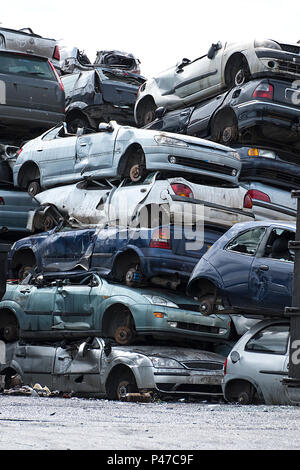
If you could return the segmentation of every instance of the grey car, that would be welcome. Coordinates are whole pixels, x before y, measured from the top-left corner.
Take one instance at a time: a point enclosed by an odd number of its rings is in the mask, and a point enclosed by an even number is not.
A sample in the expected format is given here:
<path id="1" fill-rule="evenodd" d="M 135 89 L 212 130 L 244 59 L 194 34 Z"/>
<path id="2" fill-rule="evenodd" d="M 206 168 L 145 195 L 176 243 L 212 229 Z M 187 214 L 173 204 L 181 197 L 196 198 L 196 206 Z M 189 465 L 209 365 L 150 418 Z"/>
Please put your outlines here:
<path id="1" fill-rule="evenodd" d="M 37 194 L 40 190 L 59 185 L 76 182 L 85 177 L 96 179 L 102 179 L 109 178 L 113 179 L 128 178 L 135 182 L 141 180 L 145 172 L 157 170 L 176 175 L 189 175 L 195 181 L 201 182 L 206 177 L 210 179 L 221 179 L 237 186 L 241 164 L 239 154 L 228 147 L 194 137 L 118 125 L 114 120 L 109 123 L 100 123 L 98 132 L 82 133 L 80 128 L 76 135 L 66 133 L 64 126 L 57 126 L 39 137 L 28 142 L 22 147 L 13 169 L 14 185 L 27 190 L 32 195 Z"/>
<path id="2" fill-rule="evenodd" d="M 227 358 L 225 363 L 224 378 L 222 382 L 222 387 L 225 399 L 230 402 L 238 402 L 241 404 L 262 403 L 269 404 L 292 404 L 281 381 L 288 376 L 289 350 L 289 336 L 290 326 L 288 320 L 264 320 L 257 323 L 246 332 L 235 345 Z"/>
<path id="3" fill-rule="evenodd" d="M 38 203 L 31 198 L 26 192 L 6 188 L 4 189 L 0 189 L 0 231 L 6 236 L 19 233 L 20 234 L 20 238 L 25 236 L 27 231 L 26 227 L 29 211 L 38 208 Z"/>
<path id="4" fill-rule="evenodd" d="M 37 383 L 47 387 L 52 391 L 57 391 L 85 396 L 106 397 L 115 400 L 126 398 L 127 393 L 154 392 L 163 395 L 195 395 L 202 397 L 222 398 L 221 382 L 223 374 L 224 357 L 211 352 L 181 347 L 151 346 L 140 345 L 132 347 L 114 346 L 100 337 L 89 338 L 86 342 L 59 344 L 27 344 L 13 343 L 6 345 L 6 358 L 2 357 L 1 374 L 5 376 L 5 384 L 6 388 L 10 387 L 11 377 L 18 373 L 25 385 L 33 385 Z"/>

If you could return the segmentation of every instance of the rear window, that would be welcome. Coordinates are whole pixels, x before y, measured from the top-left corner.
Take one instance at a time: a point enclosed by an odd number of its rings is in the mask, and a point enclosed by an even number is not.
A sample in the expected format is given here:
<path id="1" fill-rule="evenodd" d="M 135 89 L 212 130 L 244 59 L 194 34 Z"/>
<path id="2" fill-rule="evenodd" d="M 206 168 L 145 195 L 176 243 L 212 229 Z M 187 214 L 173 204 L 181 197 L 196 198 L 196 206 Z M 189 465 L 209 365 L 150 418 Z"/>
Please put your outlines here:
<path id="1" fill-rule="evenodd" d="M 56 81 L 56 78 L 52 70 L 50 65 L 47 60 L 41 58 L 29 56 L 24 55 L 4 52 L 0 52 L 0 73 L 3 74 L 26 76 L 34 78 L 50 80 Z"/>

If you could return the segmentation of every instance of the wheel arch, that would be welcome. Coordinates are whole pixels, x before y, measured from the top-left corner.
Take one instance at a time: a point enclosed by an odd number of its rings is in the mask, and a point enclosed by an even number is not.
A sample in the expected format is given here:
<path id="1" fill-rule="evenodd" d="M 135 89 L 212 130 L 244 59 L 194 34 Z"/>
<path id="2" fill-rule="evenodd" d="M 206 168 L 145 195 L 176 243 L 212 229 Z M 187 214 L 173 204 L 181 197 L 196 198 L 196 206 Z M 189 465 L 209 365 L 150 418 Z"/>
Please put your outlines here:
<path id="1" fill-rule="evenodd" d="M 217 290 L 220 288 L 219 284 L 208 278 L 205 278 L 197 277 L 190 282 L 188 288 L 188 292 L 190 296 L 200 297 L 199 296 L 199 292 L 201 297 L 202 296 L 206 294 L 216 294 Z"/>
<path id="2" fill-rule="evenodd" d="M 251 75 L 250 69 L 247 57 L 241 52 L 239 51 L 230 55 L 226 62 L 224 70 L 224 77 L 225 85 L 228 86 L 230 81 L 230 68 L 236 63 L 241 62 L 247 65 L 250 75 Z"/>
<path id="3" fill-rule="evenodd" d="M 32 247 L 23 247 L 25 248 L 21 248 L 13 254 L 10 265 L 10 269 L 13 275 L 15 275 L 17 270 L 19 270 L 22 265 L 25 265 L 33 261 L 33 262 L 37 263 L 37 257 L 36 259 L 35 253 Z M 22 263 L 19 262 L 22 261 Z"/>
<path id="4" fill-rule="evenodd" d="M 137 249 L 134 247 L 126 247 L 125 251 L 121 251 L 117 252 L 113 260 L 111 272 L 114 274 L 116 272 L 117 264 L 117 263 L 121 263 L 121 271 L 125 266 L 126 261 L 128 260 L 132 257 L 139 262 L 140 266 L 141 264 L 141 256 Z"/>
<path id="5" fill-rule="evenodd" d="M 37 178 L 40 182 L 41 174 L 40 169 L 38 163 L 31 160 L 24 162 L 20 168 L 17 177 L 17 185 L 22 188 L 26 189 L 31 181 L 37 180 Z"/>
<path id="6" fill-rule="evenodd" d="M 114 327 L 114 322 L 112 321 L 113 317 L 117 317 L 118 314 L 129 314 L 133 322 L 134 329 L 135 327 L 135 318 L 129 305 L 122 303 L 122 301 L 116 299 L 116 301 L 107 307 L 104 312 L 101 319 L 101 332 L 104 337 L 113 337 Z"/>
<path id="7" fill-rule="evenodd" d="M 131 157 L 134 157 L 134 152 L 139 151 L 141 151 L 143 154 L 144 163 L 146 164 L 146 159 L 144 150 L 141 144 L 140 144 L 136 142 L 132 142 L 126 149 L 123 153 L 119 160 L 117 174 L 120 176 L 124 174 Z"/>
<path id="8" fill-rule="evenodd" d="M 19 318 L 16 311 L 11 308 L 7 306 L 2 306 L 0 309 L 0 339 L 3 340 L 3 334 L 2 330 L 7 324 L 11 323 L 20 328 L 20 323 Z"/>
<path id="9" fill-rule="evenodd" d="M 105 385 L 106 395 L 108 390 L 114 379 L 122 375 L 122 373 L 129 373 L 134 379 L 137 386 L 138 388 L 137 382 L 137 378 L 134 372 L 132 366 L 131 368 L 129 364 L 119 363 L 114 365 L 112 369 L 110 370 L 108 375 L 105 381 Z"/>
<path id="10" fill-rule="evenodd" d="M 229 116 L 232 116 L 236 122 L 236 123 L 238 127 L 238 118 L 236 113 L 234 109 L 230 105 L 226 105 L 223 107 L 219 108 L 214 112 L 210 118 L 209 122 L 208 127 L 210 134 L 212 133 L 212 127 L 214 122 L 219 116 L 223 116 L 223 114 L 225 118 Z"/>
<path id="11" fill-rule="evenodd" d="M 264 402 L 264 398 L 261 390 L 258 384 L 250 378 L 234 378 L 225 383 L 224 388 L 224 398 L 228 401 L 234 401 L 235 394 L 242 390 L 246 386 L 251 386 L 254 390 L 254 396 L 256 392 L 259 399 L 259 400 Z"/>

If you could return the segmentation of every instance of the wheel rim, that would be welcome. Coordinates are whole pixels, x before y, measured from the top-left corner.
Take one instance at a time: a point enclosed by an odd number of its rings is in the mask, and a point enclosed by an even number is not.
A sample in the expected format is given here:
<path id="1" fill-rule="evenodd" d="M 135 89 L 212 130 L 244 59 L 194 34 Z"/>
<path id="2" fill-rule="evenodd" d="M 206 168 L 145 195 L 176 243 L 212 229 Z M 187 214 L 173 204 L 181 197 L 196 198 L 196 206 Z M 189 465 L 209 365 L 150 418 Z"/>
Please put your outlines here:
<path id="1" fill-rule="evenodd" d="M 236 86 L 241 86 L 245 81 L 245 73 L 243 69 L 241 69 L 236 73 L 234 82 Z"/>
<path id="2" fill-rule="evenodd" d="M 125 398 L 127 393 L 129 393 L 129 388 L 130 384 L 129 381 L 125 380 L 119 384 L 117 391 L 117 396 L 119 400 L 123 399 Z"/>
<path id="3" fill-rule="evenodd" d="M 141 168 L 139 164 L 136 164 L 131 167 L 129 175 L 131 180 L 134 182 L 139 181 L 141 178 Z"/>
<path id="4" fill-rule="evenodd" d="M 149 110 L 145 113 L 144 118 L 144 124 L 146 125 L 150 123 L 154 120 L 154 114 L 153 110 Z"/>
<path id="5" fill-rule="evenodd" d="M 29 195 L 34 196 L 39 193 L 40 189 L 40 186 L 38 182 L 31 182 L 28 187 L 28 189 L 27 191 Z"/>
<path id="6" fill-rule="evenodd" d="M 222 137 L 223 142 L 230 142 L 232 140 L 233 136 L 233 128 L 231 127 L 227 127 L 223 130 Z"/>
<path id="7" fill-rule="evenodd" d="M 131 341 L 133 337 L 133 333 L 131 329 L 129 327 L 125 326 L 122 326 L 117 328 L 114 334 L 114 338 L 118 344 L 125 345 L 130 344 Z"/>

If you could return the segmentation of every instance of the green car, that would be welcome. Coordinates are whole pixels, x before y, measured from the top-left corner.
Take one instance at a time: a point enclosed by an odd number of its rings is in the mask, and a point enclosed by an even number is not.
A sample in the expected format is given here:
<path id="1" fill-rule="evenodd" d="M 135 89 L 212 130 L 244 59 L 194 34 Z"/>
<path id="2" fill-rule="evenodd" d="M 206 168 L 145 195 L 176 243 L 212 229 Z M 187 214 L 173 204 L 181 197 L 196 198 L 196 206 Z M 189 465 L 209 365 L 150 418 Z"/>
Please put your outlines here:
<path id="1" fill-rule="evenodd" d="M 112 338 L 121 345 L 131 344 L 136 337 L 150 335 L 154 338 L 194 339 L 204 341 L 227 340 L 231 334 L 230 319 L 227 315 L 202 316 L 197 301 L 174 292 L 149 288 L 135 289 L 109 282 L 94 273 L 85 273 L 78 276 L 71 276 L 67 279 L 50 282 L 39 276 L 21 284 L 7 283 L 7 290 L 0 304 L 0 337 L 9 343 L 20 338 L 27 339 L 56 339 L 78 337 L 100 336 Z"/>

